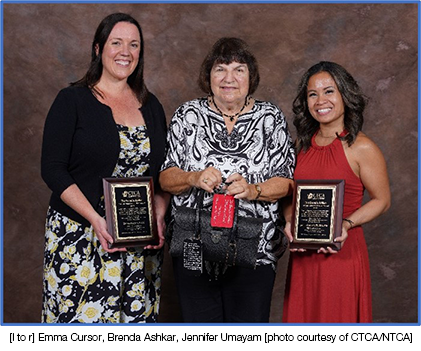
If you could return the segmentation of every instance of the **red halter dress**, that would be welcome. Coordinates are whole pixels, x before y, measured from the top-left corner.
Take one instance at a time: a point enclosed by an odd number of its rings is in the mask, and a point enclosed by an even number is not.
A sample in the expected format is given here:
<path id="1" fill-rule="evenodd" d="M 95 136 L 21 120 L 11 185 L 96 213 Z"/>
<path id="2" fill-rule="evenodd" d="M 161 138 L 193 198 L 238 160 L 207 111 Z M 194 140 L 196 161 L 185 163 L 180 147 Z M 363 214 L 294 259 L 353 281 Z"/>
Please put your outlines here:
<path id="1" fill-rule="evenodd" d="M 362 227 L 358 226 L 348 231 L 348 237 L 339 253 L 335 254 L 319 254 L 314 250 L 308 250 L 304 253 L 295 252 L 290 254 L 290 258 L 286 286 L 283 313 L 283 323 L 368 323 L 372 321 L 371 285 L 368 253 Z M 344 219 L 360 207 L 363 199 L 364 187 L 360 180 L 352 170 L 345 155 L 341 140 L 337 137 L 331 144 L 322 147 L 317 145 L 313 135 L 311 147 L 305 152 L 300 152 L 297 158 L 297 166 L 295 172 L 295 179 L 345 179 L 344 208 Z"/>

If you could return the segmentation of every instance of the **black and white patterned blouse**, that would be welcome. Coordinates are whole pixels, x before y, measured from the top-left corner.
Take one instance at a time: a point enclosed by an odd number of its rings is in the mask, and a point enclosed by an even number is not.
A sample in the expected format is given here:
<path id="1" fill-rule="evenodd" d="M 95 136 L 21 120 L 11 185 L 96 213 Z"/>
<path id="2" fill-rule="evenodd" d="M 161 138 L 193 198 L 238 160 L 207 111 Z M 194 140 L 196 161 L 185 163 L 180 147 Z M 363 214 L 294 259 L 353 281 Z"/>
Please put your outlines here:
<path id="1" fill-rule="evenodd" d="M 256 100 L 251 110 L 239 117 L 231 133 L 229 135 L 223 117 L 211 109 L 206 98 L 200 98 L 181 105 L 174 114 L 169 127 L 167 151 L 166 159 L 161 170 L 177 167 L 185 171 L 200 171 L 211 166 L 221 171 L 223 179 L 234 173 L 239 173 L 251 184 L 263 182 L 273 177 L 293 178 L 293 174 L 295 163 L 295 153 L 284 115 L 278 107 L 271 103 Z M 255 201 L 240 200 L 239 215 L 264 218 L 263 229 L 258 251 L 258 265 L 272 264 L 274 266 L 285 250 L 287 242 L 281 228 L 282 218 L 282 213 L 279 202 L 274 203 Z M 195 208 L 198 189 L 192 188 L 188 192 L 173 196 L 172 207 L 183 205 Z M 205 199 L 205 206 L 210 204 L 212 200 L 212 195 L 208 193 Z"/>

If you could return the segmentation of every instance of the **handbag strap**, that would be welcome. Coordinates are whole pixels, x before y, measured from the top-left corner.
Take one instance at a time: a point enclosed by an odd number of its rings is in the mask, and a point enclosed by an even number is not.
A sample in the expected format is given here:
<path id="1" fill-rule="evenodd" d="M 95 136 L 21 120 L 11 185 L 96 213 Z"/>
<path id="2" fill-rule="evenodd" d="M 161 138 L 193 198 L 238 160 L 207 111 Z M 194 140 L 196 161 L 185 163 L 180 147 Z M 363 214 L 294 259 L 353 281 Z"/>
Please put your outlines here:
<path id="1" fill-rule="evenodd" d="M 235 199 L 235 205 L 234 214 L 233 225 L 230 232 L 229 239 L 230 242 L 235 242 L 236 240 L 237 235 L 238 231 L 238 216 L 239 204 L 239 200 L 237 199 Z"/>
<path id="2" fill-rule="evenodd" d="M 238 222 L 238 218 L 239 200 L 235 198 L 235 205 L 234 214 L 233 225 L 230 231 L 229 236 L 229 240 L 227 249 L 226 253 L 225 264 L 228 265 L 235 266 L 237 254 L 237 244 Z"/>
<path id="3" fill-rule="evenodd" d="M 194 238 L 196 239 L 200 239 L 201 233 L 201 212 L 203 208 L 204 196 L 204 190 L 199 189 L 198 192 L 197 199 L 196 214 L 194 226 L 195 231 Z"/>

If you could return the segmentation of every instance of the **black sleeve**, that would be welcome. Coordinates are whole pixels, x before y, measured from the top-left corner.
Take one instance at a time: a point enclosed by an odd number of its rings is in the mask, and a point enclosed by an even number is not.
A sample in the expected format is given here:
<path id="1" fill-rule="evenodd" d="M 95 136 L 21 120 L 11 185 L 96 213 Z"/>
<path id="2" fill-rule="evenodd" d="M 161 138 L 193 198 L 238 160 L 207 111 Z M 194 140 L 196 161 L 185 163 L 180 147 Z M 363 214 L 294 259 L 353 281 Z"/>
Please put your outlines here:
<path id="1" fill-rule="evenodd" d="M 66 189 L 75 182 L 69 172 L 69 163 L 72 146 L 73 135 L 77 124 L 77 111 L 74 97 L 70 95 L 70 90 L 64 89 L 60 91 L 52 105 L 47 116 L 44 128 L 41 158 L 41 176 L 51 190 L 59 195 Z"/>
<path id="2" fill-rule="evenodd" d="M 160 168 L 164 161 L 166 140 L 167 126 L 164 109 L 158 99 L 151 93 L 150 93 L 147 104 L 141 109 L 149 132 L 151 147 L 150 167 L 151 175 L 154 179 L 154 184 L 157 191 L 160 188 L 158 180 Z"/>

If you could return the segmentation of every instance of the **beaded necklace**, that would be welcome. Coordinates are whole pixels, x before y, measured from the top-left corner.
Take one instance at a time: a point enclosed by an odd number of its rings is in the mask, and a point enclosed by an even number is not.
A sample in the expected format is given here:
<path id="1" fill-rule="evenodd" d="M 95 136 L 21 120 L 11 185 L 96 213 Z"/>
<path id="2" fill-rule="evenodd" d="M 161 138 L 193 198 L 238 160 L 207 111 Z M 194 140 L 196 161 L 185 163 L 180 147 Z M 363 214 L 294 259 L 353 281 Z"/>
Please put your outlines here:
<path id="1" fill-rule="evenodd" d="M 248 107 L 249 101 L 249 96 L 246 96 L 244 104 L 240 110 L 240 111 L 233 115 L 229 115 L 222 112 L 215 102 L 214 97 L 215 96 L 211 96 L 211 100 L 213 104 L 219 113 L 224 117 L 229 118 L 231 122 L 233 122 L 235 118 L 239 116 L 242 112 L 247 105 Z"/>

